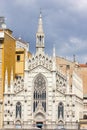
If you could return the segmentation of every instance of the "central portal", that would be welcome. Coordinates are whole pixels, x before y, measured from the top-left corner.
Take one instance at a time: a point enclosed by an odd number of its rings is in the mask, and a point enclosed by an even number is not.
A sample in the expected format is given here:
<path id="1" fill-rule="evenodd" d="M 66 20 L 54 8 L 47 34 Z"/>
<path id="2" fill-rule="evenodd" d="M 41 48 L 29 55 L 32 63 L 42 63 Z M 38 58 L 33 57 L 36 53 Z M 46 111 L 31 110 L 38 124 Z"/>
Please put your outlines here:
<path id="1" fill-rule="evenodd" d="M 39 128 L 42 128 L 43 124 L 43 122 L 36 122 L 36 126 Z"/>

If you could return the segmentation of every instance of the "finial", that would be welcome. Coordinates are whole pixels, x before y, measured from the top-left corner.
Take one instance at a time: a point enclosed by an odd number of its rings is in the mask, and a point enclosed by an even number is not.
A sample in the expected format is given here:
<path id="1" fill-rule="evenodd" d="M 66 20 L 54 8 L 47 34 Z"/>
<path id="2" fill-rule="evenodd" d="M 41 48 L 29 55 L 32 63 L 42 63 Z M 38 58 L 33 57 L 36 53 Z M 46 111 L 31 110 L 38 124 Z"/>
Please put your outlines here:
<path id="1" fill-rule="evenodd" d="M 13 81 L 13 68 L 11 68 L 11 81 Z"/>
<path id="2" fill-rule="evenodd" d="M 40 9 L 40 15 L 42 12 L 40 7 Z"/>
<path id="3" fill-rule="evenodd" d="M 36 32 L 43 33 L 43 26 L 42 19 L 41 8 L 40 10 L 40 14 L 38 24 L 38 31 Z"/>
<path id="4" fill-rule="evenodd" d="M 18 39 L 21 40 L 21 36 L 20 34 Z"/>
<path id="5" fill-rule="evenodd" d="M 56 71 L 56 60 L 55 47 L 55 43 L 53 46 L 53 71 Z"/>
<path id="6" fill-rule="evenodd" d="M 55 51 L 55 43 L 53 46 L 53 57 L 55 57 L 56 56 Z"/>
<path id="7" fill-rule="evenodd" d="M 13 68 L 11 68 L 11 74 L 10 87 L 11 93 L 13 93 Z"/>
<path id="8" fill-rule="evenodd" d="M 40 19 L 42 16 L 42 11 L 40 7 Z"/>
<path id="9" fill-rule="evenodd" d="M 6 67 L 5 76 L 5 93 L 7 93 L 8 89 L 8 74 L 7 69 Z"/>
<path id="10" fill-rule="evenodd" d="M 77 61 L 76 60 L 76 57 L 74 53 L 73 55 L 73 62 Z"/>

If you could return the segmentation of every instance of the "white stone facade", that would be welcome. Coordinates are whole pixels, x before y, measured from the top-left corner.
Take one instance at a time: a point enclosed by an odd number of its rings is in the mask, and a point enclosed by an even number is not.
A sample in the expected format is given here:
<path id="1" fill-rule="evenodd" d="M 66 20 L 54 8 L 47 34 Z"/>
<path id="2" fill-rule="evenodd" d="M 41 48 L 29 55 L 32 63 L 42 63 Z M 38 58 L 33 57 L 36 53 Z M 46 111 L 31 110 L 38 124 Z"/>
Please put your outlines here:
<path id="1" fill-rule="evenodd" d="M 8 87 L 7 78 L 7 71 L 6 74 L 5 88 L 4 99 L 4 128 L 20 128 L 18 127 L 25 128 L 33 128 L 37 127 L 50 128 L 58 128 L 62 127 L 69 128 L 76 128 L 78 124 L 79 118 L 81 117 L 83 109 L 83 94 L 82 83 L 81 79 L 77 76 L 75 72 L 73 72 L 72 79 L 72 90 L 70 90 L 68 74 L 68 72 L 65 76 L 62 71 L 57 68 L 56 65 L 55 49 L 54 49 L 52 58 L 50 57 L 44 53 L 44 35 L 42 23 L 42 17 L 40 13 L 38 31 L 36 35 L 36 54 L 31 57 L 33 58 L 28 59 L 26 55 L 24 78 L 20 78 L 16 79 L 13 82 L 13 77 L 11 73 L 11 82 L 10 87 Z"/>

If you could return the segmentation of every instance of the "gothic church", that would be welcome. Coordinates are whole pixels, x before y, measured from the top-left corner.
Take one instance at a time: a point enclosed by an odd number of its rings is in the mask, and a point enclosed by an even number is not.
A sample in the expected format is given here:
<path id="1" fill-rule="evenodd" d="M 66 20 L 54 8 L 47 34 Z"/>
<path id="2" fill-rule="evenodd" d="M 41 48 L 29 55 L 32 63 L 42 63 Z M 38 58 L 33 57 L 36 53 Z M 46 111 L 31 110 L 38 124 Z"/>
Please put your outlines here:
<path id="1" fill-rule="evenodd" d="M 53 56 L 49 56 L 45 54 L 45 35 L 43 30 L 42 17 L 41 12 L 40 15 L 38 23 L 38 29 L 36 35 L 36 53 L 30 58 L 29 59 L 26 52 L 25 59 L 26 59 L 25 64 L 24 77 L 19 77 L 14 80 L 13 79 L 13 72 L 11 72 L 11 77 L 10 86 L 8 86 L 8 75 L 6 70 L 5 75 L 5 82 L 4 103 L 4 128 L 25 128 L 25 129 L 29 128 L 33 129 L 34 128 L 47 128 L 51 129 L 62 128 L 70 128 L 74 129 L 77 128 L 77 124 L 82 114 L 83 108 L 83 94 L 82 81 L 73 70 L 72 79 L 72 86 L 73 87 L 69 86 L 69 80 L 68 71 L 66 75 L 60 70 L 56 64 L 56 61 L 55 48 L 53 48 Z"/>

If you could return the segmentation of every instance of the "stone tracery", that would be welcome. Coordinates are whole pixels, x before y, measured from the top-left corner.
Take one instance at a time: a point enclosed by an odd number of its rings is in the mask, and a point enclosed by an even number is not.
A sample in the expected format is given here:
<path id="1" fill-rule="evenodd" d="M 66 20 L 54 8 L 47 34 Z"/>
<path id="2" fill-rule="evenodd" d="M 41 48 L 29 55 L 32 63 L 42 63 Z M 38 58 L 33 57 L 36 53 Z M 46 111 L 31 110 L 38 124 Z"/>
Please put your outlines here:
<path id="1" fill-rule="evenodd" d="M 56 73 L 56 89 L 64 93 L 66 93 L 66 86 L 67 88 L 66 83 L 66 79 L 62 76 L 60 74 Z"/>
<path id="2" fill-rule="evenodd" d="M 14 83 L 14 93 L 16 93 L 24 89 L 24 79 L 23 78 L 19 78 L 15 80 Z"/>
<path id="3" fill-rule="evenodd" d="M 50 70 L 52 70 L 52 62 L 51 58 L 50 58 L 47 56 L 45 56 L 40 54 L 35 56 L 34 56 L 30 59 L 28 61 L 28 69 L 30 70 L 34 68 L 39 65 L 41 65 L 45 67 Z"/>
<path id="4" fill-rule="evenodd" d="M 35 80 L 34 83 L 34 87 L 33 100 L 34 100 L 33 105 L 33 111 L 35 112 L 36 109 L 39 104 L 41 104 L 44 109 L 45 112 L 46 110 L 46 82 L 42 74 L 38 74 L 38 75 Z"/>

